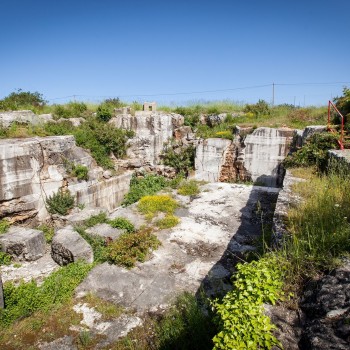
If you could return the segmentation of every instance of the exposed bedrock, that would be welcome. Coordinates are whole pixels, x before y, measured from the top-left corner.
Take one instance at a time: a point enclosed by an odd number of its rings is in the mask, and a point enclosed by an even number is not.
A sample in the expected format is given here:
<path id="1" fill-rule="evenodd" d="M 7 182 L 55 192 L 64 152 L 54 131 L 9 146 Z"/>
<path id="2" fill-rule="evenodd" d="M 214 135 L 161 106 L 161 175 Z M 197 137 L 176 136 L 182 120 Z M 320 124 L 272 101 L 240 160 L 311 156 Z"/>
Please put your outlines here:
<path id="1" fill-rule="evenodd" d="M 159 156 L 163 149 L 164 143 L 174 136 L 174 131 L 183 125 L 184 119 L 181 115 L 172 113 L 156 112 L 135 112 L 135 116 L 128 114 L 121 114 L 111 119 L 109 123 L 118 128 L 121 128 L 127 130 L 131 130 L 135 132 L 135 137 L 129 140 L 128 143 L 129 147 L 127 151 L 127 155 L 131 163 L 136 159 L 140 160 L 140 166 L 145 165 L 156 165 L 159 161 Z"/>
<path id="2" fill-rule="evenodd" d="M 29 123 L 35 125 L 46 123 L 48 121 L 52 121 L 53 119 L 51 114 L 45 114 L 39 115 L 33 114 L 35 113 L 30 110 L 23 110 L 19 111 L 13 111 L 1 112 L 0 115 L 0 125 L 6 128 L 10 126 L 13 122 L 20 123 Z"/>
<path id="3" fill-rule="evenodd" d="M 12 222 L 21 221 L 35 217 L 40 220 L 46 219 L 48 214 L 45 204 L 46 198 L 56 192 L 61 188 L 68 188 L 76 197 L 77 203 L 83 204 L 87 207 L 103 206 L 109 210 L 115 209 L 121 202 L 124 194 L 128 191 L 131 173 L 127 172 L 121 175 L 111 177 L 107 180 L 102 177 L 103 170 L 97 166 L 90 154 L 85 150 L 76 146 L 74 136 L 52 136 L 23 139 L 10 139 L 0 140 L 0 217 L 8 217 Z M 89 174 L 94 173 L 89 181 L 79 181 L 71 176 L 66 167 L 67 163 L 81 164 L 89 168 Z"/>
<path id="4" fill-rule="evenodd" d="M 239 134 L 236 136 L 234 141 L 222 139 L 212 139 L 202 140 L 198 143 L 196 151 L 195 168 L 196 170 L 195 177 L 200 180 L 211 181 L 245 181 L 249 180 L 273 187 L 278 187 L 282 184 L 283 178 L 283 171 L 281 163 L 288 153 L 293 138 L 294 130 L 286 128 L 274 129 L 273 128 L 261 127 L 245 137 Z"/>

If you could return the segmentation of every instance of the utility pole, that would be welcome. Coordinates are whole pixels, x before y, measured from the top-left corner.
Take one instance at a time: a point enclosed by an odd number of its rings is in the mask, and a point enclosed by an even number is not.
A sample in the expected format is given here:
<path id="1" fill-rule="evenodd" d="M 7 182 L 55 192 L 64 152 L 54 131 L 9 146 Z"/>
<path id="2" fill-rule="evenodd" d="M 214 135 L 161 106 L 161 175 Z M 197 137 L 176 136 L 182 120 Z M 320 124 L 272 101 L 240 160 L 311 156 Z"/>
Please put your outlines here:
<path id="1" fill-rule="evenodd" d="M 275 94 L 275 83 L 273 83 L 272 86 L 272 106 L 274 106 Z"/>

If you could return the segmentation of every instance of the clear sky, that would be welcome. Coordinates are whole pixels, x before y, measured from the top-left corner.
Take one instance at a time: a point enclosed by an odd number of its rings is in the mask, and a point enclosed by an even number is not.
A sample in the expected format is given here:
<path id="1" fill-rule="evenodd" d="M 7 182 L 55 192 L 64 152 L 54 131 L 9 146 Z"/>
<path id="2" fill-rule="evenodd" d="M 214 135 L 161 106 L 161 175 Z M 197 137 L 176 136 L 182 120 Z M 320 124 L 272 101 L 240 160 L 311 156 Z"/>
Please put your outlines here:
<path id="1" fill-rule="evenodd" d="M 231 99 L 236 101 L 255 102 L 260 98 L 272 102 L 272 83 L 298 85 L 275 85 L 275 103 L 326 104 L 328 99 L 341 94 L 343 85 L 350 86 L 350 0 L 344 0 L 175 0 L 171 1 L 163 0 L 0 0 L 0 99 L 18 88 L 40 92 L 53 103 L 67 101 L 63 97 L 77 95 L 76 99 L 96 101 L 102 100 L 104 96 L 120 97 L 124 100 L 155 100 L 161 103 L 180 103 L 191 100 Z"/>

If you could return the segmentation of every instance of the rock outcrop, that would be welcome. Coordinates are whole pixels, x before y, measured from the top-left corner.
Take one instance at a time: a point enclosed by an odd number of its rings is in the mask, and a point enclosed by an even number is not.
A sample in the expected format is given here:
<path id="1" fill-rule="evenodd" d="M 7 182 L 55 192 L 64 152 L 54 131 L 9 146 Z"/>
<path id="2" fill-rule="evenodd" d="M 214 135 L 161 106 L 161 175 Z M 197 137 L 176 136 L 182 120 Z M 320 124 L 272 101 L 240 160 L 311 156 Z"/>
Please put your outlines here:
<path id="1" fill-rule="evenodd" d="M 65 228 L 58 230 L 53 238 L 51 248 L 51 255 L 53 259 L 56 263 L 60 265 L 64 265 L 81 260 L 91 263 L 93 262 L 93 252 L 91 246 L 70 226 L 65 227 Z"/>
<path id="2" fill-rule="evenodd" d="M 164 143 L 174 136 L 174 130 L 183 125 L 184 119 L 181 115 L 172 113 L 156 112 L 141 112 L 137 111 L 134 116 L 130 114 L 120 114 L 110 120 L 109 123 L 115 127 L 127 130 L 131 130 L 135 132 L 135 137 L 129 140 L 127 154 L 129 161 L 129 168 L 136 164 L 134 160 L 138 160 L 137 164 L 140 166 L 147 165 L 156 165 L 159 161 L 159 156 L 162 152 Z"/>
<path id="3" fill-rule="evenodd" d="M 281 166 L 281 163 L 288 153 L 290 149 L 290 145 L 292 141 L 294 130 L 285 128 L 276 129 L 261 127 L 246 136 L 237 134 L 234 141 L 222 139 L 210 139 L 202 140 L 197 144 L 195 164 L 196 173 L 195 178 L 201 180 L 214 182 L 219 180 L 233 182 L 238 180 L 243 181 L 249 180 L 272 187 L 279 187 L 283 181 L 284 170 Z"/>
<path id="4" fill-rule="evenodd" d="M 6 216 L 10 217 L 10 221 L 22 221 L 36 216 L 41 221 L 49 216 L 45 204 L 46 198 L 56 192 L 61 188 L 66 188 L 75 196 L 77 204 L 81 203 L 88 207 L 103 206 L 109 210 L 115 209 L 121 202 L 124 195 L 128 190 L 132 172 L 127 172 L 121 175 L 112 177 L 106 180 L 102 179 L 103 170 L 97 166 L 94 160 L 86 150 L 76 146 L 74 136 L 53 136 L 49 137 L 40 137 L 24 139 L 10 139 L 0 140 L 0 217 Z M 66 168 L 66 163 L 80 164 L 90 168 L 89 174 L 93 172 L 98 174 L 89 181 L 78 181 L 69 174 Z"/>
<path id="5" fill-rule="evenodd" d="M 321 279 L 317 281 L 311 282 L 307 285 L 303 298 L 300 304 L 301 308 L 305 313 L 307 317 L 300 343 L 300 349 L 316 350 L 333 349 L 345 350 L 350 348 L 350 325 L 349 321 L 350 317 L 350 262 L 348 259 L 343 265 Z"/>
<path id="6" fill-rule="evenodd" d="M 35 114 L 30 110 L 22 110 L 20 111 L 15 111 L 1 112 L 0 115 L 0 126 L 7 128 L 8 127 L 14 122 L 19 123 L 23 123 L 36 125 L 45 123 L 49 121 L 53 120 L 52 115 L 50 114 L 37 115 Z"/>
<path id="7" fill-rule="evenodd" d="M 0 246 L 2 251 L 10 255 L 19 260 L 23 260 L 30 261 L 37 260 L 45 254 L 45 240 L 44 235 L 42 231 L 21 227 L 11 227 L 8 232 L 0 236 Z"/>

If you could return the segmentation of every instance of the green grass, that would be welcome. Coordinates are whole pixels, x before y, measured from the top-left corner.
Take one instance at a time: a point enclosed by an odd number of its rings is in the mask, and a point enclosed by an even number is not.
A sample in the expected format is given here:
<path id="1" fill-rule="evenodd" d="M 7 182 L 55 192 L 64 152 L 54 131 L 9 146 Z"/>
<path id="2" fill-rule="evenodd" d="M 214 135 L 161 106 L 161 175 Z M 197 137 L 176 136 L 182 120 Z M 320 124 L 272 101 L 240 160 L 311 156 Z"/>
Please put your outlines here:
<path id="1" fill-rule="evenodd" d="M 39 286 L 33 281 L 26 283 L 22 282 L 19 286 L 15 286 L 11 281 L 4 284 L 4 291 L 5 309 L 0 309 L 0 325 L 3 327 L 8 327 L 15 321 L 21 318 L 30 316 L 35 312 L 48 310 L 54 306 L 63 303 L 71 298 L 75 289 L 86 276 L 92 266 L 82 262 L 78 262 L 67 265 L 52 273 L 49 277 L 45 278 L 44 282 Z"/>
<path id="2" fill-rule="evenodd" d="M 200 193 L 199 182 L 195 180 L 189 180 L 181 182 L 177 190 L 178 194 L 186 196 L 196 195 Z"/>

